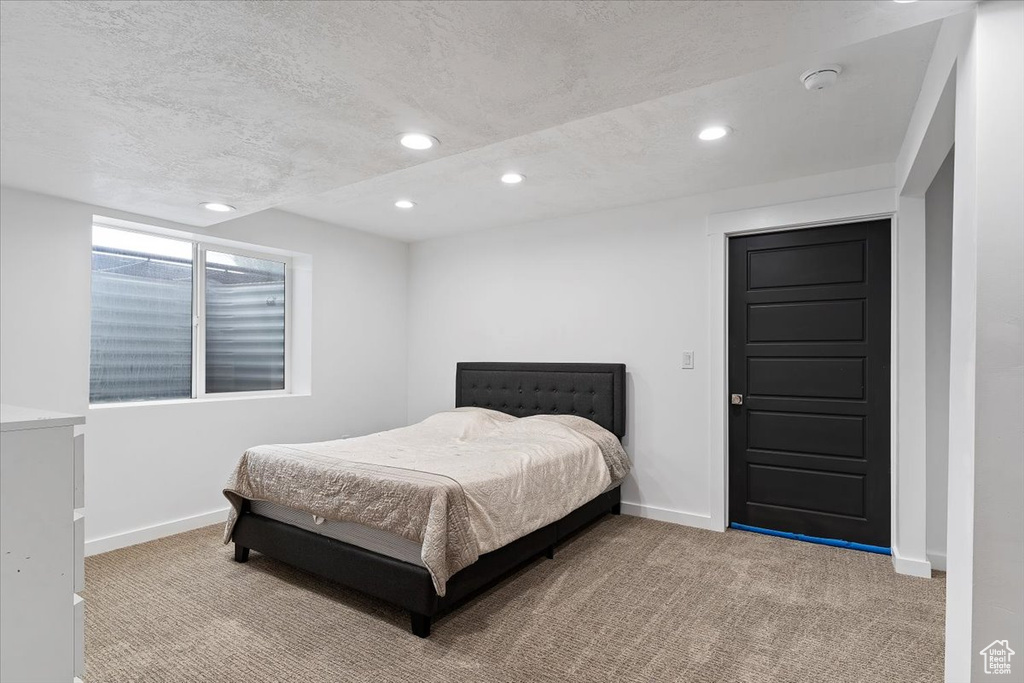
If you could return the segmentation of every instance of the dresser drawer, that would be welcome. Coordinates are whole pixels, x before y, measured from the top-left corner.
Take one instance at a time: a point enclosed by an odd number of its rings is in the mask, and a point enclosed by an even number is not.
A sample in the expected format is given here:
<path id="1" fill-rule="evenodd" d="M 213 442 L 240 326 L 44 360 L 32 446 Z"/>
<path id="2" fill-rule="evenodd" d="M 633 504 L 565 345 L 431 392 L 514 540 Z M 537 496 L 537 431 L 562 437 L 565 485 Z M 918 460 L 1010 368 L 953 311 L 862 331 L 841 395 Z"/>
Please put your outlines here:
<path id="1" fill-rule="evenodd" d="M 73 597 L 74 603 L 74 675 L 79 678 L 84 678 L 85 661 L 84 656 L 84 599 L 76 593 Z"/>
<path id="2" fill-rule="evenodd" d="M 85 443 L 85 434 L 79 434 L 74 437 L 74 454 L 73 458 L 74 478 L 74 499 L 73 508 L 80 508 L 84 507 L 84 465 Z"/>
<path id="3" fill-rule="evenodd" d="M 85 587 L 84 576 L 84 514 L 77 512 L 73 512 L 74 526 L 74 592 L 79 593 L 83 592 Z"/>

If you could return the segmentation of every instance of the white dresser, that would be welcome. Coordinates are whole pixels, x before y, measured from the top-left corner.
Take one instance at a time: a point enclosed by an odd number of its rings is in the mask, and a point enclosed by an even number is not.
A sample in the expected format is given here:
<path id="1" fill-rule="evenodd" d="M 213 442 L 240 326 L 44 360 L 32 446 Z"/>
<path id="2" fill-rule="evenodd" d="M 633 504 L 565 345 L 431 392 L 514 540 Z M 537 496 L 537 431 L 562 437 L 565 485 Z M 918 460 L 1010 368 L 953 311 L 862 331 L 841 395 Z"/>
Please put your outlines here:
<path id="1" fill-rule="evenodd" d="M 0 680 L 4 683 L 70 683 L 84 676 L 84 603 L 80 595 L 84 588 L 84 554 L 83 481 L 84 433 L 85 417 L 4 405 L 0 407 L 0 654 Z"/>

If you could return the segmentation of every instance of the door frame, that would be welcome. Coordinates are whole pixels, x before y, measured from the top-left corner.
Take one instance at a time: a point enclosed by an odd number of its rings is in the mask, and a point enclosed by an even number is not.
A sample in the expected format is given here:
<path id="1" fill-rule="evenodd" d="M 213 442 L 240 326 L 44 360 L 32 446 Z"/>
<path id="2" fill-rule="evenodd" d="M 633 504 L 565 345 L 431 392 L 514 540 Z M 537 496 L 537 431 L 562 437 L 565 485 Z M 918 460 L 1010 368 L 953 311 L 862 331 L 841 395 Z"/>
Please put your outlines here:
<path id="1" fill-rule="evenodd" d="M 709 215 L 707 226 L 710 304 L 709 309 L 709 423 L 709 527 L 723 531 L 728 525 L 728 314 L 728 237 L 795 230 L 877 219 L 891 219 L 891 330 L 890 413 L 891 538 L 894 568 L 900 573 L 928 577 L 932 568 L 925 554 L 924 363 L 924 331 L 924 199 L 899 197 L 893 188 Z"/>

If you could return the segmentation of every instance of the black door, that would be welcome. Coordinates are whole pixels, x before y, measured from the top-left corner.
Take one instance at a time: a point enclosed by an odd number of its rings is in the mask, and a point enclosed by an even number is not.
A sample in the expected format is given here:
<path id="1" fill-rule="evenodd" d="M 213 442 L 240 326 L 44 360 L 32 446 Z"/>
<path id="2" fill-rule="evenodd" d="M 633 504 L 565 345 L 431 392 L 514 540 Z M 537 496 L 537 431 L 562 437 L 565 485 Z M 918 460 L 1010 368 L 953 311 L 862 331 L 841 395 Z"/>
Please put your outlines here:
<path id="1" fill-rule="evenodd" d="M 729 434 L 730 520 L 734 522 L 771 529 L 890 547 L 890 221 L 878 221 L 733 238 L 729 241 L 729 392 L 742 397 L 742 404 L 730 406 Z M 725 397 L 734 404 L 739 397 Z"/>

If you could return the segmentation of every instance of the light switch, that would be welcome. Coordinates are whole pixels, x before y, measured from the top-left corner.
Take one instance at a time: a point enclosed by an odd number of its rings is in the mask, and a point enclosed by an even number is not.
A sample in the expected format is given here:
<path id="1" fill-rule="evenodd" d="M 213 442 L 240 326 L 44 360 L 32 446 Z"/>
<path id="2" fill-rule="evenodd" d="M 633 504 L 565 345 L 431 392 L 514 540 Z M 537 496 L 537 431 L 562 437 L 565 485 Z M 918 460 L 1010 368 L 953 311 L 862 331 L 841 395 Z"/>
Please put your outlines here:
<path id="1" fill-rule="evenodd" d="M 694 369 L 694 355 L 693 351 L 684 351 L 682 358 L 682 369 Z"/>

